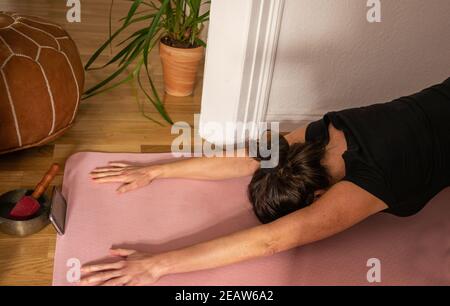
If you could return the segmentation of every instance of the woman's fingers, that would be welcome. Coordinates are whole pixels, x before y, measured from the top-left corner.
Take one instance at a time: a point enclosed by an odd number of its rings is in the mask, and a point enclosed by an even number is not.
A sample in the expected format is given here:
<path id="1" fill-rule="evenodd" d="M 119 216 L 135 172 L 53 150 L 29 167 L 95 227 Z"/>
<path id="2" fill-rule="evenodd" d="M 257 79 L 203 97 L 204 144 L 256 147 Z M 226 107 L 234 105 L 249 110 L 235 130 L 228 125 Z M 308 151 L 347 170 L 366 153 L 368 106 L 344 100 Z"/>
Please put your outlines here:
<path id="1" fill-rule="evenodd" d="M 91 178 L 100 178 L 110 176 L 120 175 L 121 173 L 121 171 L 107 171 L 103 172 L 90 172 Z"/>
<path id="2" fill-rule="evenodd" d="M 123 276 L 125 277 L 121 277 L 109 280 L 103 283 L 101 286 L 122 286 L 126 285 L 129 281 L 129 277 Z"/>
<path id="3" fill-rule="evenodd" d="M 140 282 L 137 280 L 133 280 L 129 282 L 125 285 L 128 286 L 140 286 Z"/>
<path id="4" fill-rule="evenodd" d="M 98 178 L 94 178 L 95 182 L 100 183 L 126 183 L 130 181 L 131 180 L 127 177 L 123 175 L 112 175 L 110 176 Z"/>
<path id="5" fill-rule="evenodd" d="M 105 282 L 115 278 L 121 277 L 123 275 L 123 271 L 121 270 L 111 270 L 113 271 L 102 272 L 98 272 L 91 275 L 83 278 L 80 283 L 82 285 L 92 285 Z"/>
<path id="6" fill-rule="evenodd" d="M 100 178 L 112 176 L 117 176 L 123 174 L 122 170 L 120 171 L 115 171 L 105 172 L 91 173 L 91 178 L 95 179 Z"/>
<path id="7" fill-rule="evenodd" d="M 127 163 L 113 162 L 109 162 L 108 164 L 113 167 L 116 167 L 123 168 L 131 166 L 131 165 Z"/>
<path id="8" fill-rule="evenodd" d="M 125 168 L 96 168 L 98 169 L 94 169 L 90 174 L 91 178 L 96 179 L 113 176 L 118 176 L 124 173 Z"/>
<path id="9" fill-rule="evenodd" d="M 110 254 L 114 256 L 118 256 L 125 257 L 132 255 L 136 253 L 136 250 L 124 249 L 110 249 Z"/>
<path id="10" fill-rule="evenodd" d="M 125 264 L 123 261 L 118 261 L 118 262 L 103 264 L 92 265 L 82 266 L 81 271 L 82 275 L 85 275 L 91 273 L 103 271 L 112 270 L 118 270 L 123 268 Z"/>
<path id="11" fill-rule="evenodd" d="M 117 190 L 118 193 L 124 193 L 132 191 L 137 189 L 141 187 L 140 186 L 136 181 L 134 182 L 125 184 L 119 187 Z"/>
<path id="12" fill-rule="evenodd" d="M 119 172 L 124 170 L 124 168 L 120 167 L 98 167 L 91 171 L 91 173 L 95 173 L 112 172 Z"/>
<path id="13" fill-rule="evenodd" d="M 114 172 L 119 172 L 123 170 L 125 170 L 125 168 L 131 168 L 132 166 L 132 165 L 125 163 L 114 162 L 110 162 L 107 167 L 98 167 L 91 171 L 91 174 L 95 173 Z"/>

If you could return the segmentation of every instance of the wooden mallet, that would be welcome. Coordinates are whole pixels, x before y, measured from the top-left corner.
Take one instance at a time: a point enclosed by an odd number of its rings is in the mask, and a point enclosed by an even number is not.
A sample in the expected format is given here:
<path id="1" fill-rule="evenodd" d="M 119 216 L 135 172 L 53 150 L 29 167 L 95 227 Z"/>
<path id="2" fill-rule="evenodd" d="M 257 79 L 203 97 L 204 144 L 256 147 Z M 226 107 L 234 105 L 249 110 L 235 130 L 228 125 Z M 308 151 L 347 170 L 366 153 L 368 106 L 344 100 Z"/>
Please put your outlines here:
<path id="1" fill-rule="evenodd" d="M 34 215 L 40 208 L 40 204 L 38 200 L 45 192 L 52 181 L 57 174 L 59 170 L 59 164 L 54 163 L 43 178 L 37 185 L 34 190 L 31 196 L 25 196 L 20 199 L 10 213 L 10 217 L 17 219 L 25 219 L 30 217 Z"/>

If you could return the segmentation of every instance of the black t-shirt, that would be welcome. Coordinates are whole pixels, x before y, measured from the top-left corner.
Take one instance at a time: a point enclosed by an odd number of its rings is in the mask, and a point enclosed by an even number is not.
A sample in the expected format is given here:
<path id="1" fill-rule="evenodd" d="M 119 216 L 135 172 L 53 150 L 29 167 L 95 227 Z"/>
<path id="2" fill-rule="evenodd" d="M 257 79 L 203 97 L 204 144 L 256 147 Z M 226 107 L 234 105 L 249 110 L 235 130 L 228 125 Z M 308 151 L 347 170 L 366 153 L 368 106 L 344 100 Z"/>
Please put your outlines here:
<path id="1" fill-rule="evenodd" d="M 450 78 L 443 83 L 429 88 L 417 94 L 401 98 L 388 103 L 328 113 L 321 120 L 311 123 L 306 130 L 306 141 L 311 142 L 317 141 L 329 143 L 328 126 L 331 122 L 335 128 L 343 131 L 347 141 L 348 149 L 343 156 L 346 168 L 346 175 L 344 179 L 357 185 L 386 203 L 389 207 L 386 212 L 402 217 L 411 216 L 418 212 L 438 193 L 446 187 L 450 186 Z"/>

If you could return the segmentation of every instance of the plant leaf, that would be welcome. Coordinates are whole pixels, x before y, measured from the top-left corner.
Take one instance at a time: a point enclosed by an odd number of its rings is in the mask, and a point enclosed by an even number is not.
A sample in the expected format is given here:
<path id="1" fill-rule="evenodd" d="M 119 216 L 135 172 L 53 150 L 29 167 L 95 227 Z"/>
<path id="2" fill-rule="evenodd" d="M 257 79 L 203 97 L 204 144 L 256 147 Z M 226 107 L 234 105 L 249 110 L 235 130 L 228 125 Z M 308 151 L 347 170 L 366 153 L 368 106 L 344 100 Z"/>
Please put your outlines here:
<path id="1" fill-rule="evenodd" d="M 133 17 L 136 12 L 136 11 L 141 4 L 142 2 L 142 0 L 134 0 L 132 5 L 131 6 L 126 18 L 124 22 L 124 26 L 128 25 L 132 17 Z"/>
<path id="2" fill-rule="evenodd" d="M 137 79 L 138 79 L 138 83 L 141 89 L 147 98 L 154 106 L 158 111 L 163 118 L 170 124 L 174 124 L 173 122 L 167 113 L 159 98 L 158 99 L 157 101 L 154 101 L 146 91 L 144 87 L 143 86 L 140 75 L 139 73 Z"/>
<path id="3" fill-rule="evenodd" d="M 148 61 L 149 49 L 150 43 L 152 39 L 155 35 L 156 34 L 154 33 L 159 31 L 158 27 L 159 21 L 169 2 L 169 0 L 161 0 L 162 4 L 158 12 L 152 21 L 151 25 L 150 25 L 145 44 L 144 45 L 143 53 L 144 57 L 144 63 L 147 67 Z"/>
<path id="4" fill-rule="evenodd" d="M 86 95 L 90 95 L 90 94 L 95 92 L 100 88 L 104 86 L 117 77 L 127 68 L 140 53 L 142 51 L 141 48 L 136 48 L 131 55 L 127 62 L 124 63 L 117 71 L 112 74 L 107 78 L 85 92 Z"/>

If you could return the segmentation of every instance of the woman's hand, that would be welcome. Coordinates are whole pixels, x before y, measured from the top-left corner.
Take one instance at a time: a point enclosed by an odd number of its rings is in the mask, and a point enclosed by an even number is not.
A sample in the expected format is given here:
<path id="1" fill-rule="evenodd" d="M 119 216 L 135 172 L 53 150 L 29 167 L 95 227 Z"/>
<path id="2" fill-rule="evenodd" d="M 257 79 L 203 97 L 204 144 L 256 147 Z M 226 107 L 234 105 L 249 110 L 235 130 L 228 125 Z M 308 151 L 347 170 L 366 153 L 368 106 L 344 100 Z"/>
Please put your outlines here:
<path id="1" fill-rule="evenodd" d="M 157 166 L 136 166 L 125 163 L 119 163 L 111 162 L 108 167 L 100 167 L 95 169 L 91 172 L 91 176 L 94 181 L 98 183 L 124 183 L 117 190 L 120 194 L 141 188 L 149 184 L 161 174 L 161 168 Z"/>
<path id="2" fill-rule="evenodd" d="M 156 258 L 147 254 L 138 252 L 133 250 L 120 249 L 110 250 L 112 256 L 117 256 L 123 258 L 119 261 L 114 263 L 91 265 L 83 266 L 81 270 L 82 276 L 83 276 L 79 284 L 83 286 L 95 286 L 99 285 L 104 286 L 141 286 L 150 285 L 158 281 L 162 274 L 158 264 Z"/>

